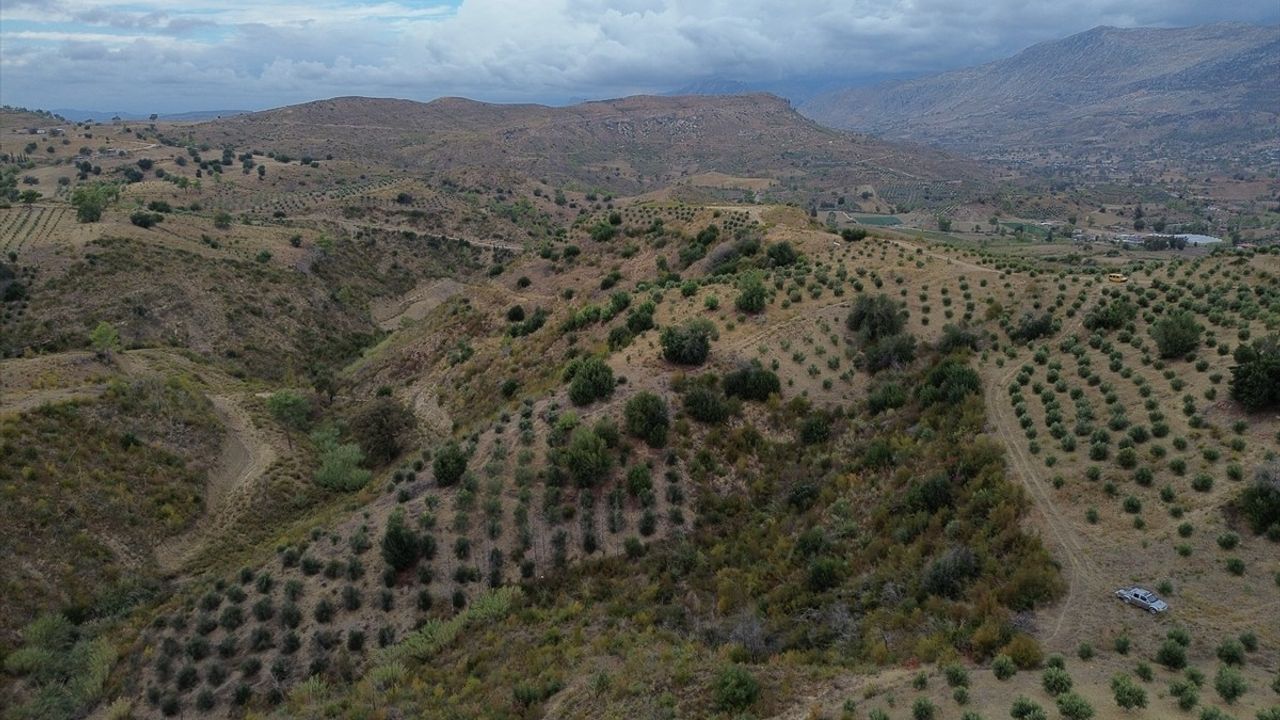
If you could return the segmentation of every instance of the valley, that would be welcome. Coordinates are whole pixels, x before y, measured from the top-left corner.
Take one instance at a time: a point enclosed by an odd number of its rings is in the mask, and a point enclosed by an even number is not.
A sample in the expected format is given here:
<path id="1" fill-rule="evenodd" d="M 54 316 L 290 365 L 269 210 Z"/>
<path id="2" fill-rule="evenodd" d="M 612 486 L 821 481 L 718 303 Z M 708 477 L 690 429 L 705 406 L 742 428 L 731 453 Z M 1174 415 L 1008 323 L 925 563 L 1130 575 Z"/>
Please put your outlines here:
<path id="1" fill-rule="evenodd" d="M 0 213 L 0 547 L 11 559 L 0 573 L 0 717 L 997 718 L 1274 718 L 1280 694 L 1280 345 L 1280 181 L 1248 169 L 1164 176 L 1148 184 L 1096 178 L 1063 186 L 944 151 L 823 128 L 772 96 L 629 98 L 564 107 L 338 98 L 209 121 L 67 122 L 10 108 L 0 113 L 0 152 L 10 197 Z M 1113 591 L 1134 584 L 1156 591 L 1173 609 L 1157 616 L 1119 602 Z M 1220 243 L 1179 248 L 1126 237 L 1167 231 L 1213 233 Z"/>

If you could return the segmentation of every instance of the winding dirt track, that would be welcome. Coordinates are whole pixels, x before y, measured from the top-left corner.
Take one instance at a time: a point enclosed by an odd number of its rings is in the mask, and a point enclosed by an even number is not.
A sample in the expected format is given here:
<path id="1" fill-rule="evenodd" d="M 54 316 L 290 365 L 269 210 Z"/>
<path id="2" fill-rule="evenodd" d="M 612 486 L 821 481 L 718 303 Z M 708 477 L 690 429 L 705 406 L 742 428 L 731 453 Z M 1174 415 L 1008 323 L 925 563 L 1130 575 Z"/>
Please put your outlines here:
<path id="1" fill-rule="evenodd" d="M 1104 590 L 1101 574 L 1085 549 L 1087 544 L 1094 541 L 1084 539 L 1071 521 L 1066 518 L 1053 496 L 1053 487 L 1040 475 L 1040 467 L 1019 440 L 1024 432 L 1003 392 L 1018 373 L 1020 365 L 1013 365 L 1001 374 L 993 370 L 983 396 L 989 421 L 1007 449 L 1010 468 L 1024 486 L 1048 533 L 1051 552 L 1065 561 L 1063 568 L 1068 584 L 1067 594 L 1054 609 L 1056 616 L 1044 639 L 1051 644 L 1065 631 L 1075 631 L 1086 619 L 1081 616 L 1087 599 L 1101 597 Z M 1081 327 L 1083 314 L 1079 313 L 1057 335 L 1062 337 L 1075 332 Z"/>
<path id="2" fill-rule="evenodd" d="M 219 456 L 208 474 L 205 489 L 205 511 L 192 528 L 181 534 L 164 540 L 153 550 L 157 564 L 166 574 L 178 571 L 202 549 L 207 539 L 229 525 L 236 512 L 248 502 L 257 483 L 277 457 L 277 451 L 257 428 L 241 403 L 242 393 L 236 392 L 237 382 L 204 368 L 205 380 L 215 376 L 215 393 L 207 395 L 225 429 Z M 16 415 L 49 404 L 92 399 L 101 396 L 110 385 L 105 382 L 75 382 L 76 377 L 67 368 L 77 369 L 88 361 L 88 353 L 66 353 L 33 361 L 24 359 L 7 361 L 0 365 L 0 377 L 13 382 L 0 386 L 0 415 Z M 184 367 L 189 361 L 165 351 L 146 350 L 116 353 L 106 365 L 92 364 L 125 378 L 135 378 L 160 372 L 172 362 Z M 73 384 L 50 388 L 31 387 L 29 380 L 58 369 L 60 360 L 69 363 L 63 370 Z M 104 540 L 128 567 L 141 567 L 146 561 L 137 548 L 131 549 L 117 538 L 108 537 Z M 20 369 L 16 363 L 30 365 Z"/>
<path id="3" fill-rule="evenodd" d="M 225 524 L 241 504 L 235 501 L 242 498 L 247 499 L 255 485 L 276 458 L 276 451 L 261 435 L 235 395 L 210 395 L 210 399 L 226 429 L 223 443 L 217 463 L 210 473 L 206 485 L 205 512 L 191 529 L 162 543 L 155 549 L 156 561 L 163 572 L 170 573 L 178 571 L 199 552 L 207 538 Z"/>

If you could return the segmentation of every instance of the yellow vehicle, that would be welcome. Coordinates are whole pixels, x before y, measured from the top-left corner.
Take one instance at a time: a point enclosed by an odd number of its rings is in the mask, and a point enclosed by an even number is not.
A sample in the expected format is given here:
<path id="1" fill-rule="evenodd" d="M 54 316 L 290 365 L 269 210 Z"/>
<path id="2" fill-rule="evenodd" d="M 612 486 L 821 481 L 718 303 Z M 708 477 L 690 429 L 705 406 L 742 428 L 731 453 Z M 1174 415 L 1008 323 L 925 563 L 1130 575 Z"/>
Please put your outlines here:
<path id="1" fill-rule="evenodd" d="M 1119 273 L 1111 273 L 1106 277 L 1110 282 L 1119 283 L 1126 283 L 1128 279 L 1126 275 Z"/>

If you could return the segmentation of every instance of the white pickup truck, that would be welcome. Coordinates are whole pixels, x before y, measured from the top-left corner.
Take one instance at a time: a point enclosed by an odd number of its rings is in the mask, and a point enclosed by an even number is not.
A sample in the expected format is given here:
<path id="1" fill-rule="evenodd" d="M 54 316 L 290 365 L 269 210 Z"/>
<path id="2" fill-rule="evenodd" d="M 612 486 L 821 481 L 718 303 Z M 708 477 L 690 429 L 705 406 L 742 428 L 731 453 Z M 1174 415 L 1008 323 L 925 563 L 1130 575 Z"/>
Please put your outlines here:
<path id="1" fill-rule="evenodd" d="M 1115 596 L 1126 603 L 1146 610 L 1153 614 L 1158 614 L 1168 611 L 1169 607 L 1167 603 L 1150 591 L 1135 586 L 1135 587 L 1122 588 L 1115 591 Z"/>

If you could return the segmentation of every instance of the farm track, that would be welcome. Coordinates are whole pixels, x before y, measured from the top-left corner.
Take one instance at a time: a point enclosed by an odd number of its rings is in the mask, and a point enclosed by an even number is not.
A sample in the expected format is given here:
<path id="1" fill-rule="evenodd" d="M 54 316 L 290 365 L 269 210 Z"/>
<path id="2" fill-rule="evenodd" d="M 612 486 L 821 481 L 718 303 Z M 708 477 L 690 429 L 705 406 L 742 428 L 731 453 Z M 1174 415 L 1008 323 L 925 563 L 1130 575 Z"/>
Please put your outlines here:
<path id="1" fill-rule="evenodd" d="M 463 237 L 453 237 L 445 235 L 436 235 L 432 233 L 422 233 L 413 227 L 394 226 L 327 219 L 354 234 L 354 230 L 374 230 L 392 233 L 399 233 L 407 231 L 443 238 L 447 241 L 463 242 L 474 247 L 520 253 L 525 250 L 524 246 L 507 242 L 481 240 Z"/>
<path id="2" fill-rule="evenodd" d="M 277 450 L 257 428 L 242 402 L 243 395 L 235 381 L 220 374 L 197 370 L 201 380 L 212 383 L 208 397 L 225 431 L 218 457 L 208 473 L 205 488 L 205 511 L 192 527 L 183 534 L 165 539 L 153 552 L 161 570 L 167 573 L 177 572 L 203 548 L 206 540 L 226 529 L 239 511 L 250 501 L 257 482 L 277 458 Z M 49 404 L 94 399 L 106 392 L 111 383 L 99 381 L 48 388 L 23 387 L 0 391 L 0 416 L 15 415 Z M 117 353 L 109 366 L 125 378 L 136 378 L 188 368 L 191 361 L 163 350 L 142 350 Z M 133 568 L 144 564 L 136 554 L 119 551 L 122 560 Z M 16 363 L 51 362 L 54 357 L 34 360 L 12 360 Z M 35 376 L 39 372 L 29 369 L 17 374 Z M 0 364 L 0 373 L 6 372 L 4 364 Z"/>
<path id="3" fill-rule="evenodd" d="M 1071 521 L 1066 517 L 1053 496 L 1053 488 L 1041 476 L 1035 460 L 1018 440 L 1024 434 L 1011 406 L 1001 394 L 1019 372 L 1020 366 L 1013 366 L 1003 373 L 990 379 L 984 398 L 989 419 L 997 435 L 1006 446 L 1011 468 L 1019 479 L 1042 518 L 1055 548 L 1065 560 L 1064 571 L 1067 577 L 1068 587 L 1066 596 L 1059 601 L 1052 627 L 1044 639 L 1051 644 L 1066 631 L 1072 635 L 1087 622 L 1084 611 L 1106 591 L 1101 574 L 1085 548 L 1090 544 L 1096 545 L 1097 539 L 1083 539 Z M 1083 312 L 1079 312 L 1060 332 L 1058 338 L 1068 335 L 1082 328 Z"/>
<path id="4" fill-rule="evenodd" d="M 216 394 L 209 397 L 226 430 L 216 466 L 210 471 L 205 490 L 205 512 L 192 528 L 185 533 L 162 542 L 154 551 L 159 568 L 166 573 L 174 573 L 182 569 L 203 547 L 206 540 L 227 526 L 228 522 L 249 498 L 256 483 L 276 459 L 277 455 L 273 446 L 265 440 L 234 394 Z"/>

